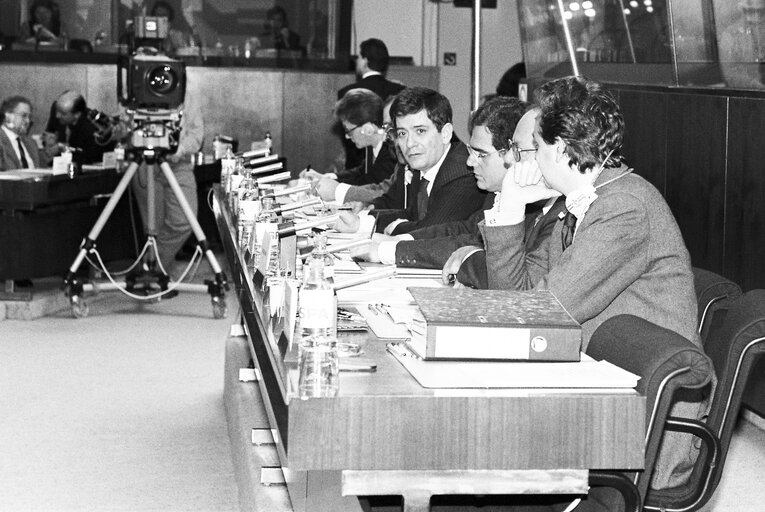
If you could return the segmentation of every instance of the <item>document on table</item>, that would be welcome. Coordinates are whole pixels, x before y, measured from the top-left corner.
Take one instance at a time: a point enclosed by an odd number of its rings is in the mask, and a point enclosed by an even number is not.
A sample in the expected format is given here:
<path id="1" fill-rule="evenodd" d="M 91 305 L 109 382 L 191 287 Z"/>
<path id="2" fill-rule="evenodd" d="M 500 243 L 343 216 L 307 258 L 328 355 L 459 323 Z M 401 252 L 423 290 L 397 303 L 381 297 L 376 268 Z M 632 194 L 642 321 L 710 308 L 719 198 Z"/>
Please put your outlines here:
<path id="1" fill-rule="evenodd" d="M 533 362 L 455 361 L 424 361 L 413 355 L 403 343 L 389 343 L 388 350 L 424 388 L 538 388 L 591 389 L 635 388 L 640 377 L 605 361 L 596 361 L 582 352 L 580 362 Z"/>
<path id="2" fill-rule="evenodd" d="M 411 336 L 409 325 L 412 321 L 413 317 L 418 314 L 418 309 L 415 305 L 393 306 L 386 304 L 374 303 L 370 303 L 365 306 L 361 305 L 357 306 L 358 311 L 363 317 L 369 327 L 378 338 L 383 339 L 409 339 Z"/>

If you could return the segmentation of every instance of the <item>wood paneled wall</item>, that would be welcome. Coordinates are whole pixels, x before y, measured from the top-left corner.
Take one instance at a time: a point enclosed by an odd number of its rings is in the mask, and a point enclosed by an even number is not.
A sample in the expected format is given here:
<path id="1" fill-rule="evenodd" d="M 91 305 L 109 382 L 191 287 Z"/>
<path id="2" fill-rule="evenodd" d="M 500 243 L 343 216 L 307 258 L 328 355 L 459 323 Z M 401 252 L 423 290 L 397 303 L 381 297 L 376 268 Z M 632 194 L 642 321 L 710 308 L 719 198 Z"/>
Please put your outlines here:
<path id="1" fill-rule="evenodd" d="M 320 170 L 328 167 L 342 150 L 341 141 L 330 133 L 337 90 L 356 79 L 351 73 L 333 73 L 271 69 L 191 67 L 187 68 L 188 93 L 201 95 L 205 121 L 205 152 L 211 152 L 214 135 L 223 134 L 239 138 L 240 147 L 247 148 L 253 140 L 261 140 L 267 131 L 272 134 L 275 152 L 287 157 L 289 169 L 296 173 L 308 164 Z M 34 106 L 32 133 L 41 133 L 47 123 L 50 106 L 60 93 L 68 89 L 82 91 L 91 107 L 113 115 L 118 111 L 116 95 L 116 66 L 89 64 L 23 64 L 2 62 L 0 66 L 0 99 L 19 93 L 29 98 Z M 439 88 L 439 72 L 437 67 L 392 66 L 388 76 L 405 84 Z"/>
<path id="2" fill-rule="evenodd" d="M 663 193 L 677 220 L 692 258 L 693 265 L 716 272 L 740 284 L 744 289 L 765 288 L 765 268 L 761 263 L 765 240 L 765 204 L 761 199 L 765 194 L 765 98 L 749 98 L 729 96 L 722 91 L 691 91 L 611 85 L 610 89 L 616 94 L 625 117 L 627 132 L 624 150 L 628 163 L 656 186 Z"/>

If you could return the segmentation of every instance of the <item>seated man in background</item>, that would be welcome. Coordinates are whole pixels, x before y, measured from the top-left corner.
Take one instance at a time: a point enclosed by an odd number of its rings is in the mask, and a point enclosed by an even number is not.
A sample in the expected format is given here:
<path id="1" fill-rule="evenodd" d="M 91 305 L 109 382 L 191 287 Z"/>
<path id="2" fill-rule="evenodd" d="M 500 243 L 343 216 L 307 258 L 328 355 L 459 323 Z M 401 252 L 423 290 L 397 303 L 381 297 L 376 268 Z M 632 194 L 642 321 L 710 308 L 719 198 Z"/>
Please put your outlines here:
<path id="1" fill-rule="evenodd" d="M 105 133 L 91 118 L 96 112 L 89 109 L 83 96 L 75 91 L 68 90 L 61 94 L 51 107 L 51 111 L 45 131 L 45 151 L 51 157 L 59 155 L 68 147 L 73 148 L 73 159 L 80 164 L 90 164 L 102 162 L 104 153 L 114 149 L 115 141 L 111 140 L 110 133 Z"/>
<path id="2" fill-rule="evenodd" d="M 582 326 L 583 348 L 587 345 L 594 330 L 606 319 L 624 313 L 638 316 L 676 332 L 699 345 L 696 302 L 690 258 L 678 226 L 665 200 L 655 188 L 625 165 L 620 154 L 624 130 L 624 119 L 613 97 L 597 83 L 581 77 L 569 77 L 548 82 L 535 92 L 540 111 L 534 134 L 535 160 L 520 162 L 503 181 L 500 204 L 504 217 L 501 222 L 481 227 L 485 244 L 489 289 L 549 290 Z M 691 436 L 670 433 L 665 437 L 652 483 L 653 488 L 663 488 L 680 484 L 686 480 L 698 451 L 692 447 Z M 525 205 L 558 195 L 565 195 L 568 214 L 556 223 L 549 242 L 529 251 L 523 243 Z M 671 412 L 674 417 L 697 418 L 707 406 L 700 398 L 696 401 L 678 402 Z M 537 167 L 543 178 L 539 183 L 525 186 L 516 182 L 515 174 L 532 173 Z"/>
<path id="3" fill-rule="evenodd" d="M 346 200 L 346 195 L 352 186 L 361 186 L 380 183 L 391 177 L 396 164 L 395 151 L 386 134 L 387 127 L 383 121 L 383 101 L 374 93 L 365 89 L 352 89 L 336 104 L 335 115 L 342 125 L 348 139 L 352 141 L 357 148 L 366 150 L 366 158 L 359 166 L 328 174 L 320 174 L 315 171 L 301 172 L 301 176 L 309 179 L 319 177 L 316 189 L 319 195 L 326 201 L 336 201 L 343 204 Z"/>
<path id="4" fill-rule="evenodd" d="M 355 59 L 355 70 L 357 81 L 340 89 L 337 96 L 339 101 L 349 90 L 357 88 L 367 89 L 375 93 L 380 97 L 385 99 L 395 95 L 405 88 L 403 84 L 386 79 L 386 75 L 389 64 L 389 53 L 386 45 L 381 39 L 371 38 L 361 42 L 358 54 Z M 345 167 L 354 167 L 362 161 L 363 155 L 357 148 L 346 139 L 342 139 L 345 152 Z"/>
<path id="5" fill-rule="evenodd" d="M 389 210 L 379 210 L 376 205 L 374 211 L 377 218 L 377 231 L 391 235 L 396 235 L 449 221 L 466 219 L 483 205 L 485 193 L 477 187 L 471 171 L 466 164 L 468 153 L 464 143 L 453 138 L 452 109 L 448 99 L 438 92 L 423 87 L 414 87 L 406 89 L 397 95 L 391 107 L 391 113 L 395 126 L 394 138 L 411 171 L 411 183 L 404 189 L 408 197 L 406 207 Z"/>
<path id="6" fill-rule="evenodd" d="M 2 128 L 0 128 L 0 171 L 5 171 L 24 168 L 39 168 L 43 164 L 47 163 L 40 153 L 37 145 L 33 139 L 27 135 L 31 124 L 32 108 L 30 100 L 21 96 L 13 96 L 4 100 L 0 106 L 0 115 L 2 115 Z"/>

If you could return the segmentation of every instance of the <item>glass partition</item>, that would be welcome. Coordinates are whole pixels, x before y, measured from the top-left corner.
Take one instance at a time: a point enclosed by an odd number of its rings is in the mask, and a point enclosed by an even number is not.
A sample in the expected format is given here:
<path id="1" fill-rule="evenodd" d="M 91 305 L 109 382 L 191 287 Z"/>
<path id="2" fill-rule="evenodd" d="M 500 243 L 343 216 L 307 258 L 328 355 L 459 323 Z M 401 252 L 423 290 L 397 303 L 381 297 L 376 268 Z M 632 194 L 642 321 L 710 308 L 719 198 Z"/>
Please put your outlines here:
<path id="1" fill-rule="evenodd" d="M 132 24 L 136 16 L 159 16 L 168 18 L 168 35 L 161 43 L 161 51 L 195 65 L 258 65 L 349 69 L 351 0 L 252 0 L 155 0 L 149 1 L 117 0 L 0 0 L 0 39 L 1 58 L 17 60 L 40 60 L 42 52 L 51 60 L 83 61 L 83 54 L 92 56 L 85 61 L 110 61 L 109 56 L 128 53 L 133 48 L 141 29 Z"/>
<path id="2" fill-rule="evenodd" d="M 765 51 L 761 42 L 765 42 L 765 0 L 563 0 L 518 0 L 524 56 L 529 77 L 554 78 L 574 72 L 564 28 L 564 20 L 570 35 L 570 42 L 580 73 L 596 79 L 623 83 L 756 89 L 763 89 Z"/>

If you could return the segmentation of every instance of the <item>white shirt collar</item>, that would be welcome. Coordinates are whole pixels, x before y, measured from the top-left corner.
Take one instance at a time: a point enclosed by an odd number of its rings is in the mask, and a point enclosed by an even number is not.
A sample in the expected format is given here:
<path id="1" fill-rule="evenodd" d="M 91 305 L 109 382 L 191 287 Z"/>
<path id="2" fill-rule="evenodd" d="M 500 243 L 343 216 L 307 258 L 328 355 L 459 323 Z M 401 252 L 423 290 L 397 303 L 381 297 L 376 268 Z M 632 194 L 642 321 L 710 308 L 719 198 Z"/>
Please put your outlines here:
<path id="1" fill-rule="evenodd" d="M 372 147 L 373 155 L 374 159 L 378 158 L 379 153 L 385 140 L 384 137 L 378 144 Z"/>
<path id="2" fill-rule="evenodd" d="M 371 70 L 366 72 L 362 75 L 362 79 L 364 79 L 370 76 L 377 75 L 381 75 L 381 73 L 377 71 Z"/>
<path id="3" fill-rule="evenodd" d="M 2 128 L 10 140 L 15 143 L 17 141 L 15 140 L 19 138 L 19 135 L 14 132 L 4 125 L 2 125 Z"/>

